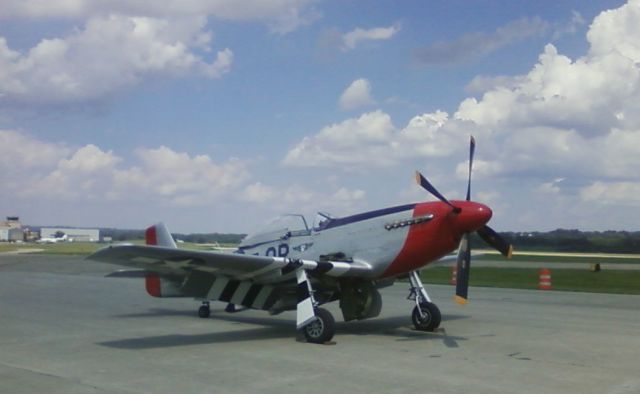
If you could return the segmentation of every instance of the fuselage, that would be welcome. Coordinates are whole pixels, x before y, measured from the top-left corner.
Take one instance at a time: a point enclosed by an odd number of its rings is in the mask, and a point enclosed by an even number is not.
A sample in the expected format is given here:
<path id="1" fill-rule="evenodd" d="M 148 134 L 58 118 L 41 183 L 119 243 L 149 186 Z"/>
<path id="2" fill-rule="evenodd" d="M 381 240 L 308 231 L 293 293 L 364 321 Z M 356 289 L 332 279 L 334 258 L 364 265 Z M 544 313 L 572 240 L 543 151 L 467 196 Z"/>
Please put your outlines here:
<path id="1" fill-rule="evenodd" d="M 450 253 L 458 247 L 461 238 L 464 233 L 475 231 L 487 223 L 493 214 L 488 207 L 479 203 L 468 201 L 451 201 L 460 210 L 455 210 L 445 203 L 437 201 L 402 205 L 358 214 L 346 217 L 329 219 L 309 229 L 302 218 L 298 226 L 283 226 L 246 238 L 239 247 L 238 253 L 273 256 L 320 261 L 343 261 L 371 267 L 370 278 L 394 277 L 420 268 Z"/>

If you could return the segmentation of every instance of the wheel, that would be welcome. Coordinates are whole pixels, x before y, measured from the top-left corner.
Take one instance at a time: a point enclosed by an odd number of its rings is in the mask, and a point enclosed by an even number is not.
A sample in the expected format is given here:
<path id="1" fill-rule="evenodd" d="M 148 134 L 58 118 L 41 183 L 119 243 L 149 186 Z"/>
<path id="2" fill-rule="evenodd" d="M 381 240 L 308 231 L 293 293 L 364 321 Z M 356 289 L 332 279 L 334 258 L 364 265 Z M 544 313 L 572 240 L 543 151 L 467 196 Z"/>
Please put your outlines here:
<path id="1" fill-rule="evenodd" d="M 440 325 L 441 319 L 441 314 L 438 308 L 435 304 L 429 302 L 425 302 L 420 304 L 420 309 L 423 315 L 421 316 L 417 306 L 413 308 L 412 319 L 414 325 L 417 330 L 426 331 L 434 331 Z"/>
<path id="2" fill-rule="evenodd" d="M 324 309 L 320 308 L 315 309 L 316 319 L 302 328 L 303 332 L 308 342 L 313 343 L 324 343 L 329 341 L 333 338 L 335 331 L 335 321 L 331 313 Z"/>
<path id="3" fill-rule="evenodd" d="M 201 318 L 208 318 L 210 315 L 210 309 L 209 305 L 203 305 L 199 307 L 198 312 L 198 316 Z"/>

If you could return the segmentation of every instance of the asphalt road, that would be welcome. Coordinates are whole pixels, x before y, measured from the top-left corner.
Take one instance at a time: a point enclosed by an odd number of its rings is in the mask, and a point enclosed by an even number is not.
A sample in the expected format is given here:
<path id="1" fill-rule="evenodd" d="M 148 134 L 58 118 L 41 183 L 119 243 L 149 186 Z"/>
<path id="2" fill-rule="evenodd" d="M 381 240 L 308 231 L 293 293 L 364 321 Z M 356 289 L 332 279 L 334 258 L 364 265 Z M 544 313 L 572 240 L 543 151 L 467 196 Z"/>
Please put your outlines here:
<path id="1" fill-rule="evenodd" d="M 0 260 L 0 393 L 280 393 L 284 392 L 461 393 L 640 393 L 639 353 L 640 349 L 640 296 L 610 295 L 471 288 L 471 303 L 463 308 L 453 304 L 451 286 L 430 286 L 430 294 L 444 313 L 441 332 L 425 333 L 411 330 L 406 284 L 401 283 L 383 290 L 384 303 L 382 315 L 374 320 L 338 324 L 334 345 L 314 345 L 303 343 L 295 331 L 294 314 L 286 313 L 272 318 L 262 312 L 223 313 L 223 304 L 213 304 L 213 316 L 208 319 L 196 318 L 197 303 L 187 299 L 156 299 L 146 296 L 141 280 L 103 278 L 113 267 L 70 257 L 51 256 L 1 255 Z M 337 304 L 328 307 L 340 321 Z"/>

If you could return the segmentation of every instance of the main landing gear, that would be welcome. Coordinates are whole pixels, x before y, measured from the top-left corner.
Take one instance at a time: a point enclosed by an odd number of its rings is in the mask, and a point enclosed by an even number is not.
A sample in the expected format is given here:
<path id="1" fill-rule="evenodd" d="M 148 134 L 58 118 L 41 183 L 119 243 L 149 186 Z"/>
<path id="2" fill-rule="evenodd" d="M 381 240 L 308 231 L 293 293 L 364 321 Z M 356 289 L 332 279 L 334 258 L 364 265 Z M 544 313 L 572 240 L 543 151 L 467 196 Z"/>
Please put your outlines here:
<path id="1" fill-rule="evenodd" d="M 410 292 L 408 299 L 414 301 L 416 305 L 413 310 L 412 315 L 412 320 L 416 330 L 433 332 L 439 327 L 441 320 L 441 315 L 438 308 L 430 299 L 419 277 L 418 271 L 412 271 L 409 275 L 411 285 Z"/>
<path id="2" fill-rule="evenodd" d="M 321 344 L 330 341 L 333 337 L 335 333 L 335 320 L 330 312 L 322 308 L 316 308 L 315 313 L 316 319 L 304 326 L 302 330 L 305 337 L 308 342 Z"/>
<path id="3" fill-rule="evenodd" d="M 314 299 L 314 291 L 304 269 L 299 268 L 296 272 L 297 285 L 297 293 L 296 320 L 297 328 L 302 331 L 306 339 L 310 343 L 315 343 L 320 344 L 325 343 L 331 340 L 335 333 L 335 322 L 331 313 L 324 309 L 318 307 L 319 303 Z"/>

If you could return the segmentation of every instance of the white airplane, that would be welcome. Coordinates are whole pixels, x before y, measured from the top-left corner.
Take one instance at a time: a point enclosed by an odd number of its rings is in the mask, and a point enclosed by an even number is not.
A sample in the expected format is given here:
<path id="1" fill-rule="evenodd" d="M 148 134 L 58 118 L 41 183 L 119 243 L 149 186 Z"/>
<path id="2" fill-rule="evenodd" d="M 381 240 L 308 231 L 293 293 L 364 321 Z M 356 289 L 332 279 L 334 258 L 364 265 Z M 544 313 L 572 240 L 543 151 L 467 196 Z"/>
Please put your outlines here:
<path id="1" fill-rule="evenodd" d="M 167 227 L 162 222 L 146 229 L 146 245 L 121 245 L 109 246 L 87 257 L 94 260 L 138 268 L 137 271 L 119 271 L 110 276 L 144 276 L 148 294 L 157 297 L 192 297 L 202 301 L 198 315 L 204 319 L 210 315 L 209 301 L 227 302 L 227 312 L 239 311 L 236 307 L 264 310 L 272 314 L 296 309 L 296 327 L 304 333 L 308 342 L 321 343 L 331 340 L 335 332 L 333 315 L 319 305 L 338 300 L 345 321 L 377 317 L 382 304 L 379 288 L 390 285 L 398 278 L 409 277 L 409 299 L 416 304 L 412 313 L 413 324 L 417 330 L 433 331 L 439 326 L 441 319 L 440 311 L 431 300 L 420 279 L 419 269 L 443 257 L 458 248 L 456 300 L 463 305 L 467 300 L 470 257 L 469 233 L 475 232 L 489 244 L 507 257 L 511 256 L 512 247 L 486 224 L 493 212 L 485 205 L 470 200 L 471 172 L 476 141 L 471 136 L 468 187 L 465 201 L 448 201 L 418 171 L 415 178 L 421 186 L 440 200 L 396 206 L 339 218 L 320 212 L 311 228 L 302 215 L 287 215 L 272 223 L 263 230 L 244 239 L 235 253 L 178 249 Z"/>
<path id="2" fill-rule="evenodd" d="M 46 237 L 36 240 L 36 243 L 55 243 L 69 241 L 67 234 L 65 234 L 60 237 Z"/>

